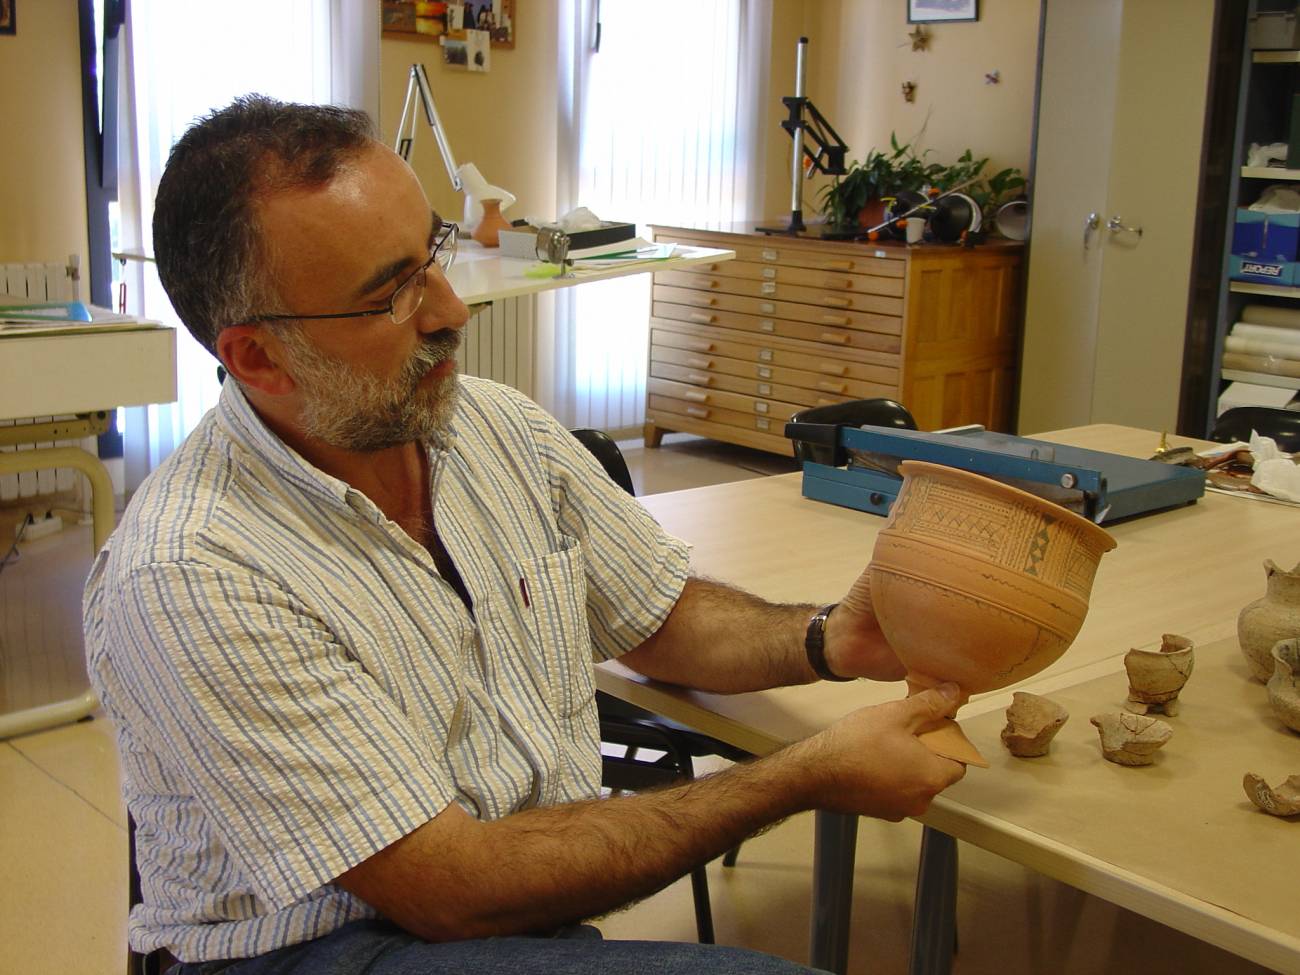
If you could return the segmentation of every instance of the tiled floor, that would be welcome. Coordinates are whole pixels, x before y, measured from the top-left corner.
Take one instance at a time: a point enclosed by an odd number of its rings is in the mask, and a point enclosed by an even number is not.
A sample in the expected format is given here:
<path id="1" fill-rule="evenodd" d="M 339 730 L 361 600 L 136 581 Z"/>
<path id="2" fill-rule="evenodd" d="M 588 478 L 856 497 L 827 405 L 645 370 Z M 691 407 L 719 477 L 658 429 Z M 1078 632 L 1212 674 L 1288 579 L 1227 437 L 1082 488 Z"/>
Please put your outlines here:
<path id="1" fill-rule="evenodd" d="M 0 973 L 120 975 L 125 969 L 126 855 L 125 816 L 118 799 L 117 768 L 110 725 L 101 719 L 0 742 Z M 1216 949 L 963 844 L 959 901 L 959 973 L 1224 973 L 1263 971 Z M 802 814 L 745 843 L 736 868 L 709 867 L 718 941 L 761 949 L 806 962 L 812 818 Z M 859 833 L 850 971 L 895 974 L 906 970 L 920 826 L 862 821 Z M 645 451 L 635 441 L 622 444 L 639 493 L 654 493 L 793 470 L 791 460 L 672 435 L 659 450 Z M 655 896 L 599 922 L 607 937 L 693 940 L 694 925 L 689 884 L 683 880 Z"/>

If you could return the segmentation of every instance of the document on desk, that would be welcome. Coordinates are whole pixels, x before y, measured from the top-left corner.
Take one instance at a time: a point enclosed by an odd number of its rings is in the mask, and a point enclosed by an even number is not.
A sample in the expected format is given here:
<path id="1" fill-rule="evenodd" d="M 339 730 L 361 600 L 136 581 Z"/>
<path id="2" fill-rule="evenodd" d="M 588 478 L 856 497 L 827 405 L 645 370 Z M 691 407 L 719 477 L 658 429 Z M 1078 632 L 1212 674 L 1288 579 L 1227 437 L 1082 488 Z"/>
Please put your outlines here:
<path id="1" fill-rule="evenodd" d="M 37 334 L 61 334 L 160 326 L 159 323 L 80 302 L 29 302 L 24 299 L 0 296 L 0 338 Z"/>
<path id="2" fill-rule="evenodd" d="M 587 252 L 603 248 L 594 248 L 570 254 L 577 267 L 587 266 L 604 268 L 650 261 L 663 261 L 676 255 L 677 245 L 673 243 L 653 244 L 638 238 L 631 241 L 620 242 L 620 245 L 607 245 L 607 247 L 621 246 L 620 250 L 599 254 L 592 254 Z"/>

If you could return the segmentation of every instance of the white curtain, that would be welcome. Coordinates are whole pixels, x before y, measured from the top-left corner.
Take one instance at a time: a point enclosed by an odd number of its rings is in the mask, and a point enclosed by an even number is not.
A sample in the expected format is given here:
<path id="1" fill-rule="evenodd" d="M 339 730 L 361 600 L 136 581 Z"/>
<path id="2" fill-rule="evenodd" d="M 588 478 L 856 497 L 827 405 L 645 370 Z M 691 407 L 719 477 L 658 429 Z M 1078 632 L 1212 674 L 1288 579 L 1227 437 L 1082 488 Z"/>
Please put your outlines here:
<path id="1" fill-rule="evenodd" d="M 152 255 L 153 200 L 170 148 L 193 121 L 243 94 L 257 92 L 289 101 L 350 104 L 376 113 L 378 97 L 378 12 L 365 0 L 226 0 L 216 5 L 188 0 L 130 0 L 125 36 L 119 162 L 119 198 L 112 250 Z M 177 325 L 177 403 L 127 409 L 124 433 L 126 487 L 129 492 L 180 443 L 217 399 L 216 360 L 194 341 L 176 318 L 151 263 L 130 261 L 115 265 L 115 289 L 120 281 L 126 284 L 127 311 Z"/>
<path id="2" fill-rule="evenodd" d="M 561 5 L 559 87 L 561 100 L 557 198 L 561 213 L 581 204 L 604 219 L 636 222 L 644 235 L 649 224 L 712 227 L 761 217 L 760 123 L 769 97 L 766 73 L 772 0 L 661 0 L 652 4 L 621 0 L 565 0 Z M 539 399 L 567 425 L 627 430 L 643 423 L 651 279 L 642 275 L 557 292 L 553 319 L 540 315 Z M 594 50 L 597 20 L 600 27 L 599 51 Z"/>

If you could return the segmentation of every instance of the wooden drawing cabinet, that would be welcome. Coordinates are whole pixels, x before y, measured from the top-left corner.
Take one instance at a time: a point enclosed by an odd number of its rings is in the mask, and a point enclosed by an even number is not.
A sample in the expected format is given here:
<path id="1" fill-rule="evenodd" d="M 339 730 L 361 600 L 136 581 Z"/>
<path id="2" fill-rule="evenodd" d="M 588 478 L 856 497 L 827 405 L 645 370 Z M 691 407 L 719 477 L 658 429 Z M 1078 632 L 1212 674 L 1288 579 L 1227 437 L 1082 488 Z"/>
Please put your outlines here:
<path id="1" fill-rule="evenodd" d="M 656 241 L 734 250 L 737 259 L 655 274 L 650 337 L 645 440 L 657 447 L 664 432 L 681 431 L 788 455 L 791 447 L 783 432 L 786 419 L 803 408 L 861 398 L 889 397 L 905 404 L 924 430 L 977 422 L 992 430 L 1009 431 L 1016 378 L 1022 245 L 995 241 L 970 248 L 925 244 L 838 242 L 762 235 L 745 224 L 726 231 L 655 227 Z"/>

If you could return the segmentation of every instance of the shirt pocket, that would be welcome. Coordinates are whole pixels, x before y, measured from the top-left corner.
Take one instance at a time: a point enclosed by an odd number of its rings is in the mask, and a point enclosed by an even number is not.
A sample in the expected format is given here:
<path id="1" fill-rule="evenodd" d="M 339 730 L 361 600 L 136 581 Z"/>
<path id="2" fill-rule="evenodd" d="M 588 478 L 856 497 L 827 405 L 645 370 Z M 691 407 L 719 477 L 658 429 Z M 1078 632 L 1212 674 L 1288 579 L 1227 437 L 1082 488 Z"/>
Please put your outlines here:
<path id="1" fill-rule="evenodd" d="M 561 719 L 571 719 L 593 704 L 595 691 L 590 637 L 586 615 L 586 595 L 585 559 L 579 542 L 575 538 L 561 535 L 561 550 L 519 564 L 525 626 L 536 659 L 541 661 L 554 713 Z"/>

